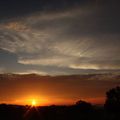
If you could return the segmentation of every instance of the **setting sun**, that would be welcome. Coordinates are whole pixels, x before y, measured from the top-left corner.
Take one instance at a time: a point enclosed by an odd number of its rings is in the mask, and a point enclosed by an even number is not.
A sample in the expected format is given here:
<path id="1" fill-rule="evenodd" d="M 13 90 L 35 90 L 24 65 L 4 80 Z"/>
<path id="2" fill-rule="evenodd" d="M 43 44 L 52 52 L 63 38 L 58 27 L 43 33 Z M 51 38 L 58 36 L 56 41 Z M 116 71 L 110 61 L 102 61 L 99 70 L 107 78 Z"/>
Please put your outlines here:
<path id="1" fill-rule="evenodd" d="M 35 99 L 33 99 L 31 104 L 33 105 L 31 106 L 36 106 L 37 103 Z"/>

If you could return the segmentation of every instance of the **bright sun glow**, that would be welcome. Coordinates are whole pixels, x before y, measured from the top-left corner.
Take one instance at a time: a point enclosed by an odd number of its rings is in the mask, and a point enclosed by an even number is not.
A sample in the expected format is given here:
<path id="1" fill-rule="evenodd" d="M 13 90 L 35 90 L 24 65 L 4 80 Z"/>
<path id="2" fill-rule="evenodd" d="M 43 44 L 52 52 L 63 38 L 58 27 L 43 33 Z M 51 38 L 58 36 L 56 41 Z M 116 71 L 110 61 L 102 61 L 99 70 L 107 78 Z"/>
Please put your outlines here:
<path id="1" fill-rule="evenodd" d="M 36 106 L 37 103 L 35 99 L 33 99 L 31 103 L 33 105 L 31 106 Z"/>
<path id="2" fill-rule="evenodd" d="M 35 96 L 31 96 L 29 97 L 30 96 L 26 97 L 20 98 L 14 102 L 16 103 L 14 104 L 26 105 L 35 107 L 33 106 L 41 106 L 48 105 L 49 104 L 49 100 L 47 99 L 41 98 L 43 97 Z"/>

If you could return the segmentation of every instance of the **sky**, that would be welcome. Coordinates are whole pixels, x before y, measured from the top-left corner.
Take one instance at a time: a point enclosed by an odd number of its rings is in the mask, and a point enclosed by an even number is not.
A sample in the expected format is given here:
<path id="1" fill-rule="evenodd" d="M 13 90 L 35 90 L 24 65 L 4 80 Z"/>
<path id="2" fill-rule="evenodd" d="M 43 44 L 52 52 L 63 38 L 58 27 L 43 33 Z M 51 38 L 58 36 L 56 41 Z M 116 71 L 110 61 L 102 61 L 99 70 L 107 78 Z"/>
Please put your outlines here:
<path id="1" fill-rule="evenodd" d="M 0 3 L 0 73 L 36 73 L 44 75 L 53 75 L 72 74 L 95 73 L 99 73 L 109 71 L 119 71 L 120 67 L 120 55 L 119 57 L 120 49 L 120 28 L 119 1 L 115 0 L 18 0 L 20 1 L 12 0 L 1 0 Z"/>
<path id="2" fill-rule="evenodd" d="M 46 105 L 68 105 L 75 104 L 77 101 L 82 100 L 89 102 L 93 104 L 104 104 L 106 99 L 106 92 L 112 88 L 117 86 L 120 85 L 120 75 L 118 74 L 114 75 L 110 74 L 94 75 L 80 75 L 54 76 L 42 76 L 34 74 L 21 75 L 13 74 L 3 74 L 5 75 L 0 75 L 0 103 L 14 104 L 27 105 L 31 105 L 32 100 L 35 100 L 37 104 L 41 106 Z"/>
<path id="3" fill-rule="evenodd" d="M 41 102 L 45 100 L 47 104 L 48 103 L 46 99 L 53 101 L 53 99 L 58 103 L 61 101 L 72 103 L 80 98 L 86 99 L 92 101 L 96 99 L 99 101 L 105 97 L 105 91 L 109 89 L 114 86 L 119 85 L 119 77 L 114 77 L 118 79 L 118 81 L 113 79 L 109 81 L 108 79 L 115 78 L 112 76 L 104 80 L 104 74 L 102 78 L 94 76 L 91 82 L 91 75 L 88 80 L 88 78 L 79 79 L 74 76 L 70 77 L 70 75 L 81 75 L 85 74 L 87 75 L 91 74 L 120 73 L 120 13 L 119 15 L 120 8 L 120 4 L 119 0 L 0 0 L 0 72 L 0 103 L 4 102 L 13 101 L 17 103 L 26 96 L 38 97 L 38 100 L 42 95 Z M 8 77 L 1 77 L 1 76 L 4 73 L 26 74 L 35 73 L 44 76 L 43 80 L 40 78 L 33 80 L 34 77 L 30 75 L 29 80 L 24 78 L 24 80 L 18 78 L 18 76 L 15 78 L 19 80 L 12 80 Z M 44 78 L 50 75 L 56 78 Z M 65 77 L 60 78 L 58 76 L 63 76 Z M 67 79 L 64 75 L 67 75 Z"/>

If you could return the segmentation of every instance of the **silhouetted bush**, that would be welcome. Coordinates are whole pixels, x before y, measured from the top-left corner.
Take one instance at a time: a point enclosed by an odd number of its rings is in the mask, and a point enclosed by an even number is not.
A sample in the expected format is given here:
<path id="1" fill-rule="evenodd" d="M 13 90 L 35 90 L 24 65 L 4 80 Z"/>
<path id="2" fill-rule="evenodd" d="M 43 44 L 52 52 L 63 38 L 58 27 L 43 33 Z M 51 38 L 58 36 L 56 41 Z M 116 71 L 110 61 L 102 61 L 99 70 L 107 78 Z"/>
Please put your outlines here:
<path id="1" fill-rule="evenodd" d="M 77 101 L 76 103 L 76 107 L 80 108 L 79 109 L 79 110 L 87 112 L 91 111 L 93 108 L 93 106 L 91 105 L 92 104 L 85 101 L 79 100 L 81 101 Z"/>

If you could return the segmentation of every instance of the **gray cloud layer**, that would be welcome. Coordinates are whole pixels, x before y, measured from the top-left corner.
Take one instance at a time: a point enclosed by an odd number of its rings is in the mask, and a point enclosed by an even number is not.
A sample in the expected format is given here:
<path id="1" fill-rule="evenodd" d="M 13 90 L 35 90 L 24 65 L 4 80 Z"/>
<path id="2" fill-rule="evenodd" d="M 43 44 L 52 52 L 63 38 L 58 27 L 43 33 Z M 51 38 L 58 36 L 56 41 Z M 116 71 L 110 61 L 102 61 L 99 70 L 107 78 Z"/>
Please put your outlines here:
<path id="1" fill-rule="evenodd" d="M 88 72 L 99 70 L 120 70 L 120 55 L 119 57 L 120 49 L 119 45 L 120 43 L 120 38 L 119 21 L 120 17 L 117 10 L 118 9 L 115 2 L 109 2 L 108 4 L 104 3 L 105 4 L 86 5 L 74 7 L 55 12 L 41 11 L 27 15 L 26 16 L 12 19 L 6 21 L 8 22 L 2 22 L 0 25 L 0 48 L 2 49 L 1 53 L 4 50 L 16 55 L 16 61 L 13 63 L 17 69 L 18 72 L 24 69 L 27 71 L 37 71 L 43 73 L 54 74 L 50 72 L 51 68 L 55 70 L 52 71 L 57 73 L 55 74 L 62 74 L 66 73 L 68 74 L 72 72 L 77 74 L 85 70 Z M 14 59 L 13 57 L 8 59 Z M 2 68 L 7 66 L 1 66 Z M 17 70 L 12 70 L 15 72 Z"/>

